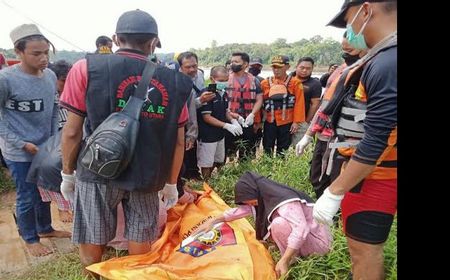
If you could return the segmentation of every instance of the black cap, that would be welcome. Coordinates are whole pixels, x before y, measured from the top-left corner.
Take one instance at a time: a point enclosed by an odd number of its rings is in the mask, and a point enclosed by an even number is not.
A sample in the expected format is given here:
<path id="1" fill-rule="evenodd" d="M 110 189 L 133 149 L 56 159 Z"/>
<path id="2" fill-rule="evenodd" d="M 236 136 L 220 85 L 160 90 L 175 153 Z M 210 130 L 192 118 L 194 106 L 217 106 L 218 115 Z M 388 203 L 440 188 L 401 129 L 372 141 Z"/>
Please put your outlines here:
<path id="1" fill-rule="evenodd" d="M 345 0 L 339 12 L 327 25 L 332 26 L 339 28 L 345 28 L 347 23 L 344 19 L 347 11 L 349 7 L 356 6 L 362 4 L 366 2 L 387 2 L 398 1 L 396 0 Z"/>
<path id="2" fill-rule="evenodd" d="M 252 65 L 258 64 L 262 66 L 263 65 L 262 62 L 263 62 L 261 58 L 259 57 L 255 57 L 250 61 L 249 65 L 251 66 Z"/>
<path id="3" fill-rule="evenodd" d="M 149 14 L 141 10 L 137 9 L 135 10 L 129 11 L 122 14 L 119 18 L 117 22 L 116 29 L 116 34 L 121 34 L 119 33 L 127 34 L 146 33 L 158 35 L 158 27 L 156 22 L 154 18 Z M 161 44 L 159 40 L 157 46 L 157 47 L 161 48 Z"/>

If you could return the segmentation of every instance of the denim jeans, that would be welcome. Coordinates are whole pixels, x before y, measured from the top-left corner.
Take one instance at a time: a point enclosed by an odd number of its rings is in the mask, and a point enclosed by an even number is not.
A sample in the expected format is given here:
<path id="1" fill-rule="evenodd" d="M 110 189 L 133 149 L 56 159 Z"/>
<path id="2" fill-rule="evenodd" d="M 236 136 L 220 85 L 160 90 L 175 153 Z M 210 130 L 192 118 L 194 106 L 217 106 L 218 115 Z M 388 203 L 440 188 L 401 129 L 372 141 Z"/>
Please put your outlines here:
<path id="1" fill-rule="evenodd" d="M 31 164 L 31 162 L 18 162 L 10 161 L 5 159 L 6 164 L 12 175 L 16 186 L 16 212 L 17 222 L 19 229 L 19 233 L 26 243 L 35 243 L 40 241 L 38 234 L 43 234 L 51 232 L 54 230 L 51 225 L 51 221 L 50 202 L 43 202 L 41 198 L 36 184 L 28 183 L 26 181 L 27 174 Z"/>

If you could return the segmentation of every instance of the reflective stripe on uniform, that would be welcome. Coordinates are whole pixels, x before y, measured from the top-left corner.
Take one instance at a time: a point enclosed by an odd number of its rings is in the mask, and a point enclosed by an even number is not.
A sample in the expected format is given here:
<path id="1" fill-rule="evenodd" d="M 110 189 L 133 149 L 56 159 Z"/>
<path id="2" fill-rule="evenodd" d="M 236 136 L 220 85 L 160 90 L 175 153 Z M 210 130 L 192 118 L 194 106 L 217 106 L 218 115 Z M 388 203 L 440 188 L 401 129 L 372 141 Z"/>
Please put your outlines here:
<path id="1" fill-rule="evenodd" d="M 353 116 L 355 121 L 355 122 L 359 122 L 363 120 L 364 120 L 365 116 L 366 110 L 358 109 L 347 107 L 343 107 L 341 111 L 343 114 Z"/>
<path id="2" fill-rule="evenodd" d="M 340 128 L 344 130 L 350 130 L 356 132 L 364 132 L 364 127 L 362 124 L 354 122 L 354 121 L 347 120 L 343 118 L 340 118 L 337 125 L 338 129 Z M 361 137 L 362 139 L 362 136 Z"/>

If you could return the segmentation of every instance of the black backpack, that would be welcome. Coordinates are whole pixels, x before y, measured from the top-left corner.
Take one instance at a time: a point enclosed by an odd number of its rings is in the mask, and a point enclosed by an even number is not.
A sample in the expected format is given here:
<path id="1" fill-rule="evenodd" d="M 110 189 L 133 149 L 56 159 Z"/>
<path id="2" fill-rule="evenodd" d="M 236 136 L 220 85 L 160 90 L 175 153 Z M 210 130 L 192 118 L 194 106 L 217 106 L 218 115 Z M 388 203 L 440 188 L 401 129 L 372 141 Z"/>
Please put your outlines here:
<path id="1" fill-rule="evenodd" d="M 142 75 L 142 78 L 133 94 L 129 98 L 124 108 L 119 112 L 115 112 L 108 116 L 94 131 L 86 140 L 83 148 L 80 154 L 79 161 L 82 166 L 101 177 L 108 179 L 116 179 L 131 161 L 133 156 L 140 125 L 139 120 L 142 108 L 148 93 L 147 89 L 151 79 L 156 69 L 156 64 L 148 60 Z"/>

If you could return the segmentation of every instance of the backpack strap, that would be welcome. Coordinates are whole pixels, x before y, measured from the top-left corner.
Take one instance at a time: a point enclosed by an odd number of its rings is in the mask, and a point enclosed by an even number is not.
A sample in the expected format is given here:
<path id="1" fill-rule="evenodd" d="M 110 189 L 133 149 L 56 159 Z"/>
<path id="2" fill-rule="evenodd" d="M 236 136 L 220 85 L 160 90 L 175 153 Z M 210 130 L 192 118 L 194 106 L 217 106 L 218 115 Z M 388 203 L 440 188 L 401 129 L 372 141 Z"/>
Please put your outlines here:
<path id="1" fill-rule="evenodd" d="M 143 71 L 141 78 L 135 91 L 132 93 L 127 102 L 122 110 L 123 113 L 138 120 L 139 120 L 143 104 L 148 97 L 149 90 L 148 89 L 151 79 L 155 72 L 156 68 L 156 64 L 150 61 L 147 61 L 146 65 Z"/>
<path id="2" fill-rule="evenodd" d="M 291 74 L 290 76 L 289 74 L 286 79 L 284 84 L 286 88 L 287 92 L 287 93 L 284 97 L 282 103 L 283 101 L 282 108 L 282 120 L 285 120 L 286 116 L 286 111 L 289 95 L 290 93 L 289 88 L 288 86 L 292 78 Z"/>
<path id="3" fill-rule="evenodd" d="M 293 76 L 292 75 L 288 75 L 285 81 L 285 85 L 289 92 L 288 86 Z"/>
<path id="4" fill-rule="evenodd" d="M 288 75 L 288 77 L 286 79 L 284 84 L 288 93 L 289 96 L 289 94 L 293 95 L 292 94 L 289 90 L 289 84 L 291 81 L 293 77 L 292 75 Z"/>
<path id="5" fill-rule="evenodd" d="M 194 91 L 198 94 L 196 95 L 200 94 L 201 90 L 194 84 L 193 83 L 193 87 Z"/>
<path id="6" fill-rule="evenodd" d="M 274 109 L 274 104 L 273 100 L 269 98 L 268 101 L 268 107 L 266 107 L 266 111 L 267 109 L 271 109 L 270 110 L 272 116 L 272 119 L 275 120 Z M 273 80 L 272 77 L 267 77 L 267 79 L 269 86 L 269 91 L 273 84 Z"/>
<path id="7" fill-rule="evenodd" d="M 155 72 L 156 68 L 156 64 L 150 61 L 147 61 L 146 65 L 143 71 L 141 79 L 136 89 L 133 93 L 132 95 L 143 100 L 147 98 L 148 93 L 148 89 L 151 79 L 153 76 Z"/>

